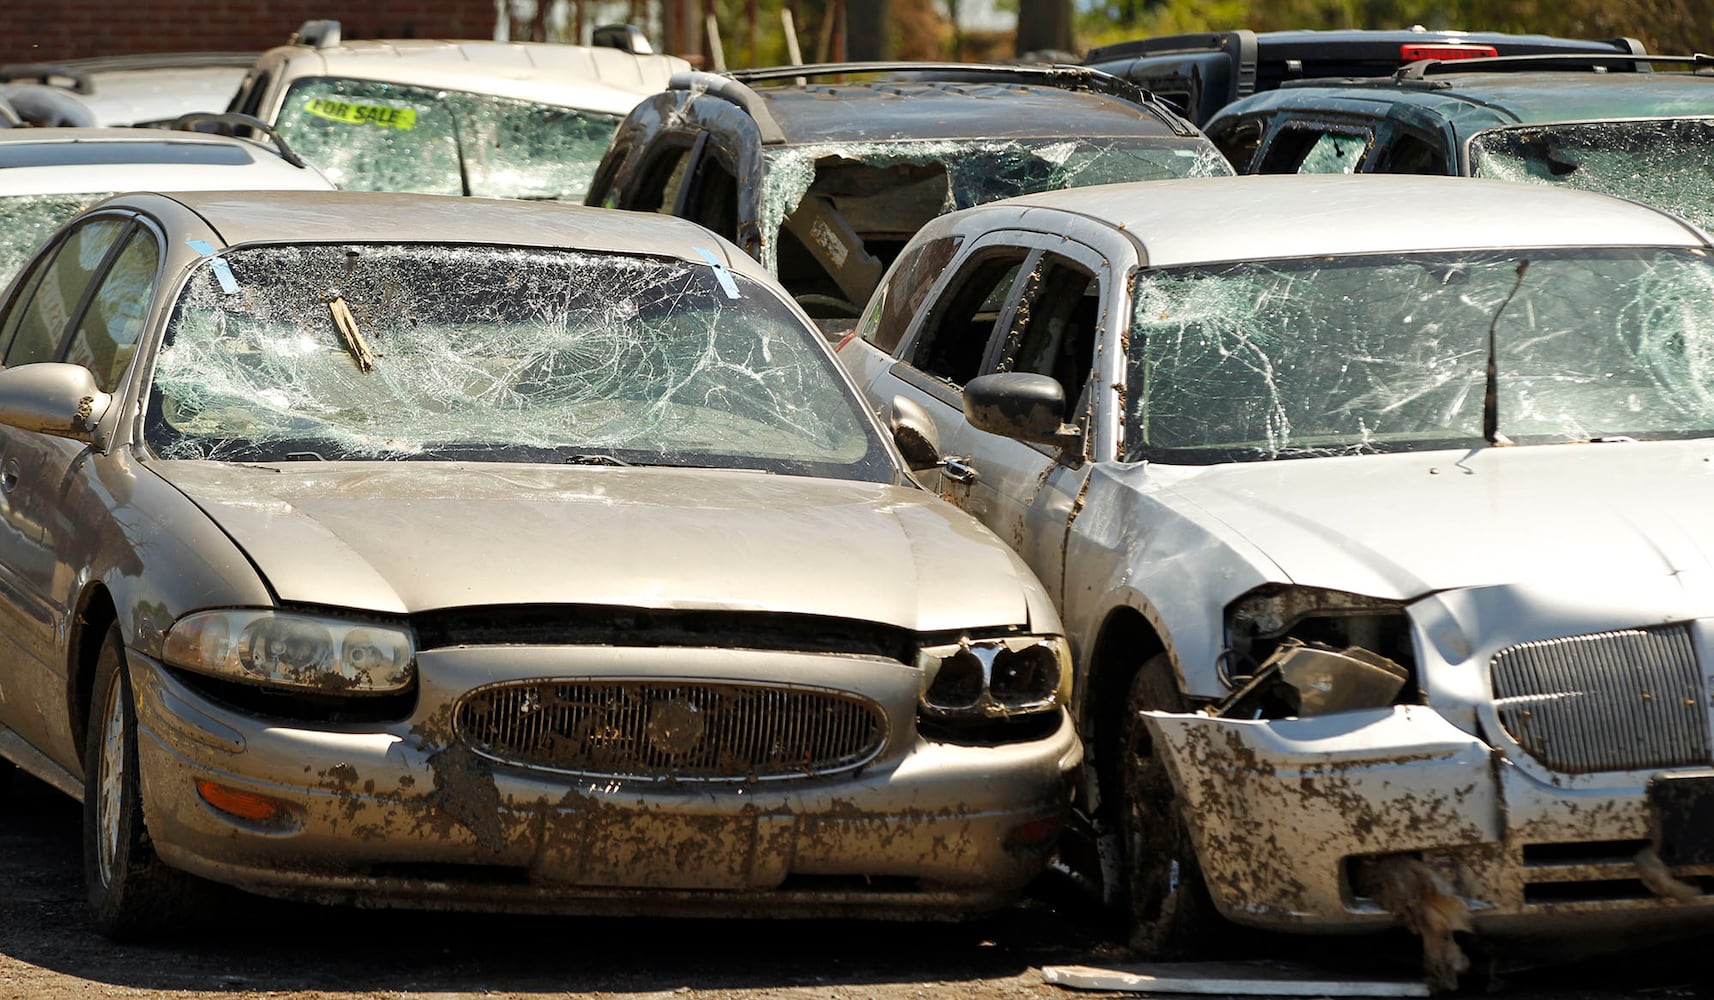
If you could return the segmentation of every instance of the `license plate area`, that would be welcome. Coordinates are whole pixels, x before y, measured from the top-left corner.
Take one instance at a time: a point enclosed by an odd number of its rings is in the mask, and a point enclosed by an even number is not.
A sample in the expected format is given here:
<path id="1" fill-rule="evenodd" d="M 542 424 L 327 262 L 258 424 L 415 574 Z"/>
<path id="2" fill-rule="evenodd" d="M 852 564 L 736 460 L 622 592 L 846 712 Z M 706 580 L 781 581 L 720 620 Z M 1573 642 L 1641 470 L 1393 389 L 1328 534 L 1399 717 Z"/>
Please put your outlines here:
<path id="1" fill-rule="evenodd" d="M 1690 773 L 1686 774 L 1659 774 L 1650 779 L 1647 791 L 1650 808 L 1653 843 L 1660 858 L 1668 867 L 1714 865 L 1714 773 Z"/>

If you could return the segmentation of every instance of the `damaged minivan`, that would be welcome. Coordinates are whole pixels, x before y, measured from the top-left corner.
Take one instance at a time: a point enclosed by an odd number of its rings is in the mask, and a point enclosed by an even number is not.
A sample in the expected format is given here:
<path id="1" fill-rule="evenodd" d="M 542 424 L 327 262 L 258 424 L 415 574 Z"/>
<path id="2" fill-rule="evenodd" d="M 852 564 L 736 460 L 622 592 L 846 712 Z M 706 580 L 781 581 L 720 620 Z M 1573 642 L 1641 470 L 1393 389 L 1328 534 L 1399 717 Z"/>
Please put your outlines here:
<path id="1" fill-rule="evenodd" d="M 991 66 L 902 62 L 777 67 L 722 74 L 676 73 L 665 91 L 641 101 L 620 126 L 590 185 L 588 205 L 679 215 L 710 227 L 764 264 L 829 335 L 848 333 L 898 251 L 923 224 L 943 213 L 1014 195 L 1113 182 L 1232 174 L 1230 166 L 1201 133 L 1144 90 L 1098 70 L 1073 66 Z"/>
<path id="2" fill-rule="evenodd" d="M 1076 711 L 1090 757 L 1076 827 L 1097 850 L 1067 860 L 1099 875 L 1111 902 L 1127 908 L 1136 948 L 1155 957 L 1206 954 L 1231 941 L 1231 923 L 1302 933 L 1409 928 L 1423 934 L 1435 981 L 1451 983 L 1464 960 L 1452 935 L 1628 934 L 1714 924 L 1714 589 L 1714 246 L 1695 228 L 1656 210 L 1596 195 L 1446 178 L 1260 177 L 1091 188 L 1017 198 L 935 220 L 906 248 L 841 354 L 923 477 L 1014 545 L 1060 603 L 1077 660 Z M 1406 205 L 1435 205 L 1431 224 L 1377 225 Z"/>
<path id="3" fill-rule="evenodd" d="M 0 639 L 0 771 L 18 766 L 83 801 L 85 879 L 96 927 L 116 938 L 164 931 L 197 908 L 209 881 L 269 895 L 366 905 L 589 913 L 956 917 L 1007 905 L 1050 858 L 1082 759 L 1068 710 L 1069 649 L 1050 599 L 1018 557 L 980 524 L 918 487 L 810 323 L 756 263 L 693 224 L 542 203 L 366 193 L 127 195 L 91 208 L 41 250 L 0 305 Z"/>

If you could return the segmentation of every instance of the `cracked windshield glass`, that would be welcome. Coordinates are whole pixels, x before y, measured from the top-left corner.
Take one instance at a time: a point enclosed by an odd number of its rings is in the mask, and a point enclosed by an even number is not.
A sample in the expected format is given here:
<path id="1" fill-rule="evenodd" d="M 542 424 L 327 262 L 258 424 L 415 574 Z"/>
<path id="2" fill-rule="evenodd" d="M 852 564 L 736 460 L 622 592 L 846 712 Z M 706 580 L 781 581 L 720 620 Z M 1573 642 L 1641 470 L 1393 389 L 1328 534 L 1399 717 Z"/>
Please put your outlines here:
<path id="1" fill-rule="evenodd" d="M 620 117 L 500 97 L 369 81 L 310 77 L 294 84 L 286 97 L 275 125 L 294 150 L 319 167 L 341 188 L 525 199 L 582 201 Z"/>
<path id="2" fill-rule="evenodd" d="M 289 246 L 245 248 L 199 264 L 176 305 L 156 367 L 145 439 L 161 458 L 247 461 L 410 459 L 712 466 L 887 482 L 896 479 L 893 467 L 807 327 L 766 290 L 745 278 L 701 263 L 534 249 L 405 245 Z"/>
<path id="3" fill-rule="evenodd" d="M 110 196 L 105 193 L 78 193 L 16 196 L 4 198 L 0 203 L 0 264 L 0 292 L 7 285 L 39 246 L 45 243 L 64 223 L 86 207 Z"/>
<path id="4" fill-rule="evenodd" d="M 828 247 L 824 252 L 843 264 L 845 248 L 835 245 L 845 228 L 861 239 L 868 252 L 890 261 L 907 238 L 939 214 L 1017 195 L 1123 181 L 1230 175 L 1230 165 L 1205 145 L 1175 144 L 1156 138 L 1054 138 L 1008 140 L 835 143 L 792 146 L 767 150 L 763 229 L 770 235 L 785 230 L 781 237 Z M 779 270 L 779 242 L 769 236 L 764 264 Z"/>
<path id="5" fill-rule="evenodd" d="M 1472 175 L 1503 180 L 1560 186 L 1629 198 L 1678 214 L 1704 228 L 1714 227 L 1714 119 L 1637 120 L 1513 127 L 1480 133 L 1471 141 Z"/>
<path id="6" fill-rule="evenodd" d="M 1620 251 L 1531 251 L 1473 256 L 1435 254 L 1262 262 L 1141 273 L 1135 278 L 1133 319 L 1128 352 L 1126 458 L 1195 464 L 1482 446 L 1490 334 L 1495 346 L 1498 430 L 1516 444 L 1714 436 L 1714 261 L 1702 251 L 1641 249 Z"/>

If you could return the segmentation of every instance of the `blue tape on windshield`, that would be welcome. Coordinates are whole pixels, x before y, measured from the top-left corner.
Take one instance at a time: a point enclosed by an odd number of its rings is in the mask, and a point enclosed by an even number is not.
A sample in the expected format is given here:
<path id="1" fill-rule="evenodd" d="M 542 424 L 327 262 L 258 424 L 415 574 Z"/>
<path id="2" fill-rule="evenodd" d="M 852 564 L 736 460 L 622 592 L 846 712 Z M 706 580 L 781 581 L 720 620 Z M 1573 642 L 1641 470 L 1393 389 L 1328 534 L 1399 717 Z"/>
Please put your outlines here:
<path id="1" fill-rule="evenodd" d="M 725 294 L 729 298 L 736 299 L 741 297 L 737 286 L 730 273 L 719 258 L 711 250 L 701 247 L 697 247 L 693 250 L 714 270 L 715 276 Z"/>
<path id="2" fill-rule="evenodd" d="M 238 291 L 238 285 L 227 262 L 221 257 L 217 256 L 213 247 L 204 240 L 187 241 L 186 245 L 202 256 L 210 259 L 212 269 L 223 292 L 232 295 Z"/>

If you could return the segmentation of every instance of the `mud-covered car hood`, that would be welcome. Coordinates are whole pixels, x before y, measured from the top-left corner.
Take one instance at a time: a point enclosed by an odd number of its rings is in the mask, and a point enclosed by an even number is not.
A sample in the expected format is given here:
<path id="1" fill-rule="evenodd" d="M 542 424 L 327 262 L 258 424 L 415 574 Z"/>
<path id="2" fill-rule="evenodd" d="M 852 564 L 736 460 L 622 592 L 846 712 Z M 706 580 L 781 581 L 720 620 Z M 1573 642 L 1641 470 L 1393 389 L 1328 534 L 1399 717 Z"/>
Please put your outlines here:
<path id="1" fill-rule="evenodd" d="M 596 604 L 656 608 L 749 610 L 831 616 L 930 631 L 1028 623 L 1032 612 L 1053 619 L 1040 586 L 1010 551 L 972 519 L 921 491 L 900 487 L 743 472 L 654 468 L 557 467 L 427 462 L 287 464 L 279 468 L 160 460 L 149 465 L 193 500 L 245 551 L 281 601 L 395 613 L 490 604 Z"/>
<path id="2" fill-rule="evenodd" d="M 1255 561 L 1264 575 L 1287 582 L 1404 600 L 1444 589 L 1545 580 L 1566 583 L 1709 572 L 1714 563 L 1714 441 L 1582 444 L 1292 460 L 1173 470 L 1157 497 Z"/>

